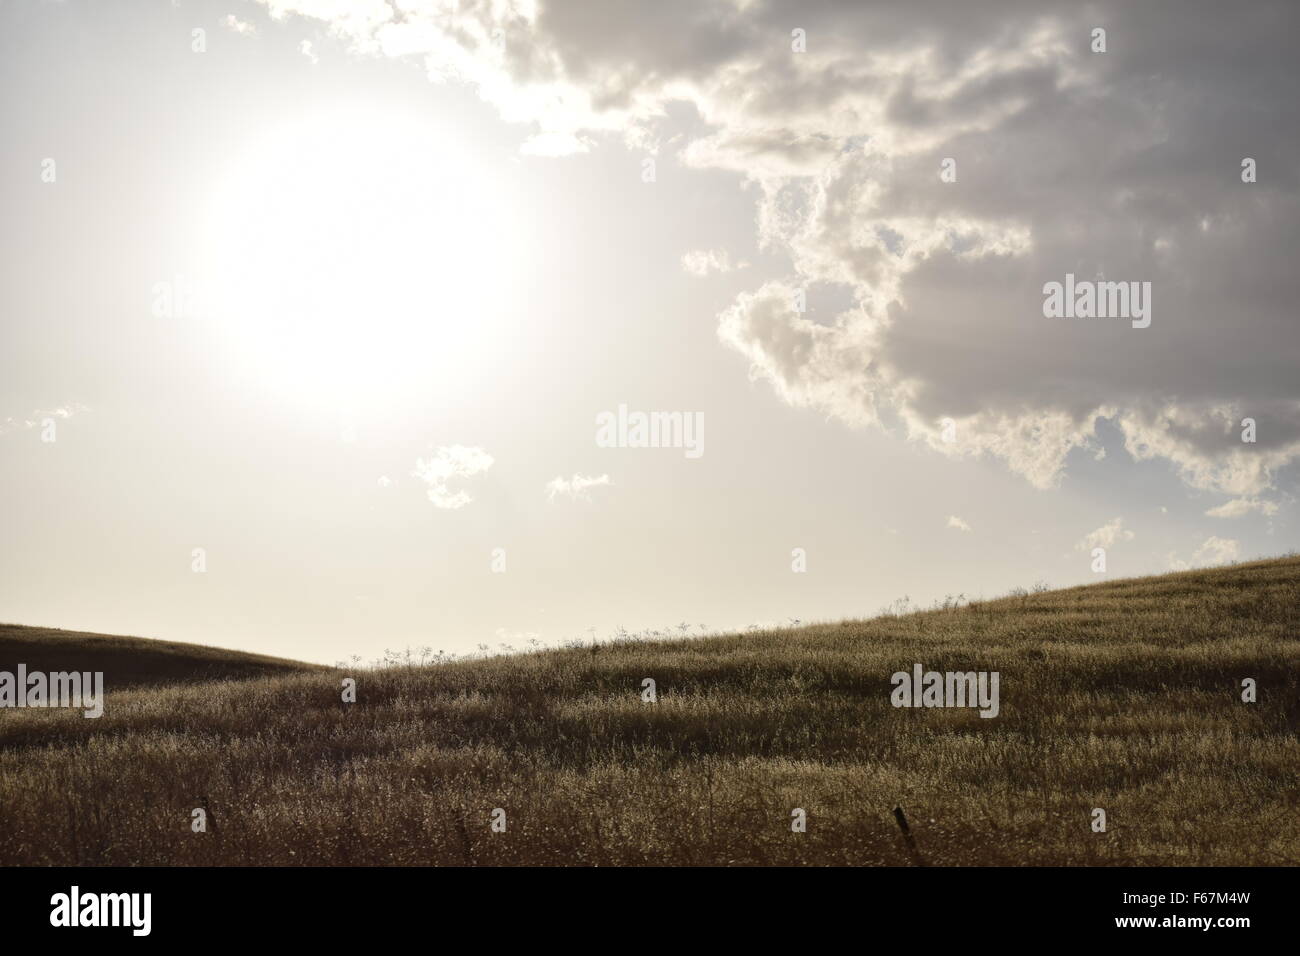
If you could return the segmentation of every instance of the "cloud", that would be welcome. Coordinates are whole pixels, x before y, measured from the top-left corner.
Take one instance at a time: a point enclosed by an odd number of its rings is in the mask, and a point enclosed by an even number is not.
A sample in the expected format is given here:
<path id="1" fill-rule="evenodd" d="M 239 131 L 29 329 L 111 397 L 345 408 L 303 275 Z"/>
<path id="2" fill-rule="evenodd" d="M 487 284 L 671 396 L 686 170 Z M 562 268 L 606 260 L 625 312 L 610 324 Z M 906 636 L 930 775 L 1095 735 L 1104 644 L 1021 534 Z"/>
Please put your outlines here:
<path id="1" fill-rule="evenodd" d="M 1104 525 L 1087 534 L 1076 543 L 1075 547 L 1079 550 L 1090 550 L 1096 547 L 1109 548 L 1119 541 L 1127 541 L 1136 538 L 1133 531 L 1122 528 L 1122 518 L 1116 517 Z"/>
<path id="2" fill-rule="evenodd" d="M 306 57 L 314 64 L 319 63 L 319 57 L 314 51 L 312 42 L 308 40 L 302 40 L 299 44 L 299 52 Z"/>
<path id="3" fill-rule="evenodd" d="M 951 458 L 994 456 L 1039 489 L 1058 485 L 1074 452 L 1099 453 L 1098 425 L 1111 422 L 1132 459 L 1167 461 L 1187 485 L 1240 497 L 1259 496 L 1300 453 L 1300 337 L 1290 316 L 1300 288 L 1291 253 L 1300 238 L 1300 191 L 1286 158 L 1300 149 L 1300 108 L 1285 81 L 1300 10 L 1282 0 L 1259 0 L 1246 15 L 1220 4 L 1196 4 L 1194 18 L 1175 2 L 1024 5 L 1020 3 L 806 4 L 795 19 L 807 35 L 807 52 L 792 52 L 788 7 L 727 0 L 664 0 L 596 18 L 577 0 L 507 0 L 473 4 L 261 0 L 276 20 L 299 14 L 321 20 L 357 54 L 418 57 L 433 82 L 466 82 L 509 123 L 519 123 L 525 151 L 552 156 L 587 151 L 609 140 L 688 168 L 730 171 L 756 198 L 756 240 L 762 252 L 785 259 L 785 275 L 758 282 L 718 315 L 718 336 L 785 400 L 857 427 L 886 427 Z M 1044 318 L 1041 288 L 1068 273 L 1084 278 L 1152 283 L 1152 327 L 1134 330 L 1127 321 Z M 827 287 L 852 303 L 824 320 L 791 304 L 794 289 L 814 297 Z M 1240 415 L 1259 421 L 1259 442 L 1246 446 L 1224 425 Z M 1087 41 L 1096 23 L 1106 23 L 1112 50 L 1091 54 Z M 1239 164 L 1246 155 L 1260 160 L 1259 182 L 1243 184 Z M 961 440 L 945 442 L 939 421 L 955 420 Z M 940 180 L 940 162 L 955 160 L 956 181 Z"/>
<path id="4" fill-rule="evenodd" d="M 952 528 L 965 532 L 971 532 L 971 528 L 968 523 L 959 517 L 950 515 L 947 519 L 946 526 Z"/>
<path id="5" fill-rule="evenodd" d="M 430 460 L 419 459 L 411 475 L 426 482 L 429 500 L 438 508 L 458 509 L 472 502 L 471 496 L 463 490 L 452 492 L 448 486 L 448 481 L 453 478 L 461 479 L 474 477 L 484 473 L 493 465 L 494 459 L 481 448 L 454 445 L 439 447 Z"/>
<path id="6" fill-rule="evenodd" d="M 1180 558 L 1176 552 L 1169 552 L 1166 557 L 1169 569 L 1175 571 L 1184 571 L 1199 567 L 1213 566 L 1237 560 L 1240 553 L 1239 541 L 1211 536 L 1194 551 L 1190 561 Z"/>
<path id="7" fill-rule="evenodd" d="M 1212 517 L 1225 518 L 1239 517 L 1254 512 L 1259 512 L 1267 516 L 1275 515 L 1278 511 L 1277 503 L 1257 498 L 1236 498 L 1216 507 L 1207 510 L 1205 514 Z"/>
<path id="8" fill-rule="evenodd" d="M 562 476 L 558 476 L 550 481 L 546 487 L 548 500 L 553 501 L 559 496 L 563 495 L 573 500 L 590 500 L 590 488 L 611 485 L 610 477 L 607 473 L 599 476 L 585 476 L 575 473 L 572 477 L 567 479 Z"/>
<path id="9" fill-rule="evenodd" d="M 745 263 L 740 263 L 733 266 L 728 253 L 724 250 L 693 250 L 683 255 L 681 262 L 685 271 L 692 275 L 699 277 L 705 277 L 711 274 L 731 272 L 733 268 L 743 268 Z"/>
<path id="10" fill-rule="evenodd" d="M 1126 448 L 1136 461 L 1165 458 L 1175 463 L 1184 481 L 1192 488 L 1237 496 L 1253 496 L 1273 487 L 1277 472 L 1300 454 L 1300 434 L 1295 417 L 1300 408 L 1291 403 L 1261 404 L 1251 409 L 1258 431 L 1273 437 L 1267 444 L 1242 442 L 1240 432 L 1245 410 L 1242 403 L 1226 403 L 1201 407 L 1172 404 L 1145 413 L 1132 409 L 1117 419 L 1125 438 Z"/>
<path id="11" fill-rule="evenodd" d="M 228 29 L 238 34 L 248 36 L 253 36 L 257 35 L 257 28 L 251 23 L 243 20 L 233 14 L 229 14 L 222 19 L 222 24 Z"/>
<path id="12" fill-rule="evenodd" d="M 28 430 L 42 426 L 47 419 L 58 420 L 65 420 L 90 410 L 87 406 L 73 402 L 49 409 L 34 409 L 30 415 L 19 418 L 9 417 L 0 422 L 0 435 L 19 430 Z"/>
<path id="13" fill-rule="evenodd" d="M 1236 560 L 1240 552 L 1240 545 L 1238 541 L 1211 536 L 1197 548 L 1193 555 L 1194 561 L 1201 566 L 1221 564 Z"/>

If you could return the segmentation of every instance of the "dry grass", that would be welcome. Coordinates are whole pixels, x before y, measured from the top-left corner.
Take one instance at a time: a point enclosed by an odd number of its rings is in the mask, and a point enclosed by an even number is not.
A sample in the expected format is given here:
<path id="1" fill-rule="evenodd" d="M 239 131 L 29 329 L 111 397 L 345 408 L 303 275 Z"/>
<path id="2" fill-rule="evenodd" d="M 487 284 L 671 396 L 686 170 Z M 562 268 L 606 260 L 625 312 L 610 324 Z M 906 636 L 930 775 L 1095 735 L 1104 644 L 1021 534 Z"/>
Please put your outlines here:
<path id="1" fill-rule="evenodd" d="M 359 703 L 341 704 L 338 671 L 110 691 L 105 717 L 92 721 L 66 711 L 0 711 L 0 863 L 12 864 L 914 864 L 890 814 L 896 803 L 908 809 L 921 859 L 928 864 L 1292 864 L 1300 862 L 1300 693 L 1296 625 L 1300 557 L 999 599 L 951 609 L 769 632 L 663 642 L 636 641 L 419 667 L 359 672 Z M 888 676 L 916 662 L 937 670 L 999 670 L 1002 715 L 985 721 L 972 710 L 893 709 Z M 190 810 L 203 805 L 214 815 L 209 833 L 191 833 Z M 657 680 L 659 703 L 642 704 L 639 692 L 644 677 Z M 1258 680 L 1259 703 L 1239 700 L 1244 676 Z M 790 832 L 793 807 L 808 811 L 808 833 Z M 488 814 L 506 809 L 508 832 L 492 834 Z M 1107 809 L 1108 833 L 1092 833 L 1093 807 Z"/>

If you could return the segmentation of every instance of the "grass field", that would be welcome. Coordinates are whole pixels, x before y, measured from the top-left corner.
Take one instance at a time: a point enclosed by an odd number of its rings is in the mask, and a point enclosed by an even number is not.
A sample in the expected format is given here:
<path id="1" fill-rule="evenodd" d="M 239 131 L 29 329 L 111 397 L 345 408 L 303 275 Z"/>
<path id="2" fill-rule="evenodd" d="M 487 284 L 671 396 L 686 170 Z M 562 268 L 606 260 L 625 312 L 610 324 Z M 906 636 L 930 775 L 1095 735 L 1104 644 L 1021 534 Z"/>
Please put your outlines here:
<path id="1" fill-rule="evenodd" d="M 162 644 L 82 636 L 66 664 L 105 671 L 108 699 L 104 717 L 90 721 L 74 711 L 0 710 L 0 864 L 443 864 L 1290 865 L 1300 863 L 1300 637 L 1300 557 L 973 602 L 962 607 L 783 630 L 670 641 L 627 641 L 433 665 L 347 672 L 192 647 L 193 674 L 170 644 L 172 673 L 139 680 L 139 660 Z M 890 702 L 892 672 L 929 669 L 1000 672 L 1000 714 L 984 720 L 972 709 L 895 709 Z M 9 628 L 0 642 L 0 669 L 43 664 L 36 645 Z M 891 812 L 900 804 L 911 822 L 914 846 L 905 844 Z M 208 832 L 191 832 L 191 812 L 201 806 L 209 812 Z M 341 679 L 357 678 L 357 703 L 341 702 Z M 1258 682 L 1258 702 L 1241 701 L 1243 678 Z M 792 809 L 807 811 L 807 832 L 791 832 Z M 642 679 L 656 680 L 658 702 L 641 701 Z M 1093 808 L 1106 810 L 1106 832 L 1092 832 Z M 495 808 L 505 810 L 505 833 L 489 827 Z"/>

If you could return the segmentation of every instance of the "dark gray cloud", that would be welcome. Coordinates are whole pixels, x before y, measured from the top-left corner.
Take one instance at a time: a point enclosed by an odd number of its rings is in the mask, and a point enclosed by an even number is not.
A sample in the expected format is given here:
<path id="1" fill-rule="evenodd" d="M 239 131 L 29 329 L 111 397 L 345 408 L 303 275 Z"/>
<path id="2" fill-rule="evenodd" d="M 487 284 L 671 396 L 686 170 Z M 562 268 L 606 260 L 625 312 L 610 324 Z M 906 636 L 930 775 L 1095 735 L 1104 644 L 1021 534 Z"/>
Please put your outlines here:
<path id="1" fill-rule="evenodd" d="M 264 0 L 275 16 L 294 12 L 329 20 L 361 49 L 424 56 L 433 74 L 473 82 L 508 120 L 532 124 L 540 152 L 584 148 L 605 133 L 697 168 L 727 168 L 758 185 L 757 240 L 790 260 L 786 278 L 757 284 L 720 316 L 719 334 L 788 400 L 858 424 L 902 422 L 908 434 L 947 454 L 995 454 L 1040 487 L 1056 482 L 1072 449 L 1095 447 L 1098 420 L 1113 420 L 1135 458 L 1165 457 L 1196 487 L 1238 495 L 1259 495 L 1300 451 L 1297 302 L 1297 71 L 1291 47 L 1300 13 L 1293 3 L 774 3 L 744 2 L 472 4 L 453 18 L 435 4 L 376 5 L 367 16 L 334 17 L 336 5 L 318 0 Z M 1070 273 L 1083 280 L 1151 282 L 1151 327 L 1136 330 L 1124 319 L 1045 319 L 1042 288 Z M 855 304 L 829 323 L 795 310 L 795 293 L 822 283 L 848 288 Z M 696 121 L 685 136 L 673 109 L 690 103 Z M 1257 443 L 1240 441 L 1241 418 L 1257 421 Z M 1258 183 L 1240 180 L 1245 156 L 1258 162 Z M 956 160 L 957 182 L 940 182 L 940 161 Z M 1106 53 L 1092 52 L 1092 29 L 1106 30 Z M 806 31 L 807 52 L 792 51 L 794 29 Z"/>

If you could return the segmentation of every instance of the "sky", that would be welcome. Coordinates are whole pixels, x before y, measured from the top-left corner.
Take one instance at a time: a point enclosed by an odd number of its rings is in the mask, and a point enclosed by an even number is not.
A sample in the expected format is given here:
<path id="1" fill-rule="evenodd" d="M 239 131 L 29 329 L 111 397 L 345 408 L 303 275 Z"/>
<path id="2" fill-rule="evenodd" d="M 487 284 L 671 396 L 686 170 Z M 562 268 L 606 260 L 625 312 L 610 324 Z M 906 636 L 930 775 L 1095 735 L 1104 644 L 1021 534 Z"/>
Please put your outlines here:
<path id="1" fill-rule="evenodd" d="M 1300 16 L 1293 3 L 1126 3 L 398 2 L 323 0 L 104 3 L 3 0 L 0 12 L 0 621 L 196 642 L 328 663 L 417 646 L 459 654 L 647 631 L 698 633 L 873 615 L 905 595 L 915 604 L 1249 560 L 1295 550 L 1300 344 L 1296 323 L 1300 94 L 1291 44 Z"/>

